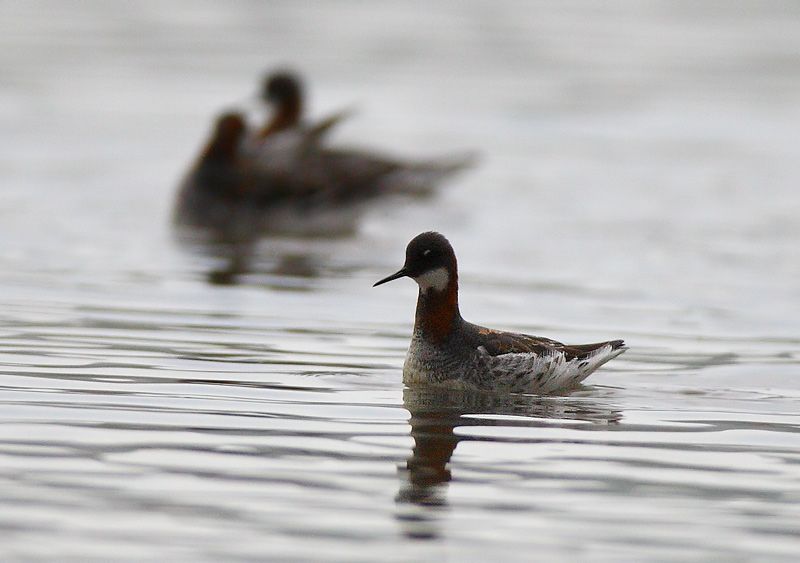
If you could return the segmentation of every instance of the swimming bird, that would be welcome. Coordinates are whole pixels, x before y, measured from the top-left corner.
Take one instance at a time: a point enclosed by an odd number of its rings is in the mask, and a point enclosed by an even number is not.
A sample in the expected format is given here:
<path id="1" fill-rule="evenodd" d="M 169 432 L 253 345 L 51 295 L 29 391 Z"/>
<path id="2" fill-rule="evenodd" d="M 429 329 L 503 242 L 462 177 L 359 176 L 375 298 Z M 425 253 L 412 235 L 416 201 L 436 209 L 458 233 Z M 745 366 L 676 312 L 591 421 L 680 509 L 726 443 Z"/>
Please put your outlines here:
<path id="1" fill-rule="evenodd" d="M 430 383 L 459 388 L 472 388 L 518 392 L 551 393 L 570 389 L 576 386 L 604 363 L 622 354 L 627 349 L 621 339 L 590 344 L 566 345 L 551 339 L 490 329 L 467 322 L 460 315 L 458 303 L 458 273 L 455 252 L 447 239 L 437 232 L 425 232 L 413 238 L 407 246 L 405 264 L 398 272 L 376 282 L 374 287 L 402 277 L 410 277 L 418 284 L 419 290 L 413 335 L 403 368 L 403 380 L 405 384 Z"/>
<path id="2" fill-rule="evenodd" d="M 174 214 L 177 223 L 209 230 L 225 239 L 252 240 L 264 235 L 324 236 L 350 234 L 357 228 L 357 220 L 368 204 L 378 199 L 396 195 L 424 196 L 431 194 L 441 182 L 472 165 L 475 159 L 472 153 L 458 154 L 443 158 L 412 161 L 391 157 L 369 149 L 343 148 L 328 142 L 327 133 L 351 112 L 345 110 L 314 121 L 303 120 L 304 104 L 303 83 L 296 73 L 284 69 L 268 75 L 264 82 L 260 98 L 273 108 L 272 117 L 260 128 L 249 128 L 240 113 L 230 112 L 219 117 L 208 142 L 181 184 Z"/>
<path id="3" fill-rule="evenodd" d="M 331 147 L 325 142 L 327 133 L 335 126 L 354 112 L 350 107 L 314 121 L 304 120 L 305 104 L 305 87 L 299 74 L 289 69 L 281 69 L 268 74 L 264 79 L 260 95 L 260 100 L 272 108 L 272 116 L 244 147 L 252 161 L 256 180 L 269 179 L 269 190 L 256 190 L 270 200 L 274 200 L 276 195 L 295 194 L 314 194 L 314 206 L 358 202 L 391 193 L 426 195 L 444 178 L 471 165 L 475 157 L 471 154 L 455 155 L 449 158 L 415 162 L 403 161 L 371 150 Z"/>
<path id="4" fill-rule="evenodd" d="M 248 191 L 248 166 L 240 149 L 248 131 L 243 115 L 236 112 L 225 112 L 216 118 L 210 137 L 203 147 L 199 155 L 180 185 L 174 211 L 174 220 L 179 224 L 199 225 L 217 229 L 229 228 L 234 222 L 241 224 L 240 209 Z"/>

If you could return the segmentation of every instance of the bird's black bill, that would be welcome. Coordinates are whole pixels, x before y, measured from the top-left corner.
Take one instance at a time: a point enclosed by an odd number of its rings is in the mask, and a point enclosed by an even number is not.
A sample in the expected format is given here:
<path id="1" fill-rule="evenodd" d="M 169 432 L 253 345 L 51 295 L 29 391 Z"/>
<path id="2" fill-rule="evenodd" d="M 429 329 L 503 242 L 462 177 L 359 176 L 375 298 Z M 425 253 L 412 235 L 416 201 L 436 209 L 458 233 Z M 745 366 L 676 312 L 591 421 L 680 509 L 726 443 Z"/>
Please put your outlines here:
<path id="1" fill-rule="evenodd" d="M 397 272 L 387 277 L 380 280 L 373 285 L 373 287 L 395 280 L 408 275 L 407 269 L 403 268 Z"/>

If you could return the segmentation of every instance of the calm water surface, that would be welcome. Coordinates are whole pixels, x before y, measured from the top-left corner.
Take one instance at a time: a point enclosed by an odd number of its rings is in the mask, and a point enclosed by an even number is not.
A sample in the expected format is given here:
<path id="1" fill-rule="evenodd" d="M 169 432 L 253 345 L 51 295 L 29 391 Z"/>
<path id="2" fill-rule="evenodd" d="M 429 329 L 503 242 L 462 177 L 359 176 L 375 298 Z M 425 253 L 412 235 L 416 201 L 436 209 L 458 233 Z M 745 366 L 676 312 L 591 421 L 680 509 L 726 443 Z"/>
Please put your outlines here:
<path id="1" fill-rule="evenodd" d="M 0 178 L 0 559 L 339 560 L 343 561 L 476 560 L 796 560 L 800 555 L 800 143 L 800 8 L 794 2 L 508 3 L 413 4 L 340 2 L 305 8 L 294 3 L 181 3 L 28 2 L 4 4 L 0 21 Z M 338 240 L 269 240 L 262 245 L 252 271 L 229 285 L 208 283 L 226 263 L 215 250 L 178 245 L 167 223 L 174 188 L 216 112 L 253 94 L 260 71 L 289 61 L 309 74 L 316 114 L 354 103 L 360 114 L 339 132 L 339 140 L 412 156 L 479 148 L 482 165 L 428 202 L 393 204 L 372 210 L 355 236 Z M 400 267 L 406 242 L 420 230 L 445 231 L 457 249 L 462 270 L 462 311 L 470 321 L 577 342 L 624 337 L 632 348 L 567 397 L 454 394 L 402 388 L 400 371 L 412 323 L 416 287 L 408 281 L 372 290 L 370 283 Z"/>

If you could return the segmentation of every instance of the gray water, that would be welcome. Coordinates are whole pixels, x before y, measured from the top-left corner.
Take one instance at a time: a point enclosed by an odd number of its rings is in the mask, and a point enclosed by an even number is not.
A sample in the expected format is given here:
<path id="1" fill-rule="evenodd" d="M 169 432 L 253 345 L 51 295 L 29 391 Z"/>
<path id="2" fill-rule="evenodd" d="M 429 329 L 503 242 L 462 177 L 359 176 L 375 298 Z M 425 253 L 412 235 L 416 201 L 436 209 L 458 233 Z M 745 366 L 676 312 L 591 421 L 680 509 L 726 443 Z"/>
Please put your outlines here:
<path id="1" fill-rule="evenodd" d="M 800 5 L 794 2 L 617 2 L 272 3 L 242 2 L 5 2 L 0 13 L 0 559 L 337 560 L 342 561 L 477 560 L 796 560 L 800 555 L 800 264 Z M 218 111 L 251 97 L 263 70 L 292 63 L 309 78 L 315 115 L 353 105 L 359 112 L 336 136 L 337 141 L 413 157 L 477 148 L 482 164 L 427 202 L 396 202 L 372 208 L 353 237 L 328 240 L 282 238 L 264 241 L 253 270 L 228 285 L 208 283 L 224 259 L 177 244 L 168 224 L 173 192 Z M 371 283 L 400 267 L 406 241 L 428 228 L 448 234 L 460 258 L 462 314 L 472 321 L 578 343 L 624 337 L 631 349 L 588 379 L 584 388 L 565 397 L 482 396 L 403 389 L 400 371 L 411 328 L 416 288 L 408 279 L 372 290 Z"/>

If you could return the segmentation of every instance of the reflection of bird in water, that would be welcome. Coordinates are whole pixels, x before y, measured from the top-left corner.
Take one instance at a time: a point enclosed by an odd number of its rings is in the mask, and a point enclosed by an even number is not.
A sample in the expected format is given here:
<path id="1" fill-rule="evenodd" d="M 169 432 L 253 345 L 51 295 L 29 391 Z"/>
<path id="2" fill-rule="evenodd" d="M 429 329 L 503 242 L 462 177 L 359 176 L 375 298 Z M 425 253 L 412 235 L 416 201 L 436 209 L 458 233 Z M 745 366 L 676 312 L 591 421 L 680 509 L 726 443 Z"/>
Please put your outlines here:
<path id="1" fill-rule="evenodd" d="M 338 275 L 352 275 L 352 266 L 332 263 L 326 259 L 332 245 L 320 241 L 293 241 L 289 239 L 277 239 L 269 241 L 235 242 L 202 237 L 193 237 L 185 233 L 180 233 L 179 242 L 192 256 L 202 261 L 207 281 L 213 285 L 227 286 L 245 283 L 251 286 L 263 287 L 276 290 L 307 291 L 313 288 L 311 280 L 323 274 Z"/>
<path id="2" fill-rule="evenodd" d="M 621 420 L 621 411 L 588 397 L 550 396 L 546 397 L 461 389 L 449 389 L 438 386 L 420 385 L 406 388 L 403 395 L 404 405 L 410 414 L 411 435 L 414 441 L 412 453 L 407 461 L 396 500 L 400 509 L 397 516 L 406 535 L 416 538 L 436 538 L 436 509 L 447 505 L 446 487 L 451 479 L 450 460 L 459 442 L 471 439 L 454 433 L 455 427 L 490 425 L 540 426 L 551 425 L 555 419 L 576 420 L 601 425 L 615 424 Z M 492 420 L 491 415 L 520 417 L 513 421 L 505 420 Z M 475 419 L 469 415 L 488 415 Z"/>
<path id="3" fill-rule="evenodd" d="M 415 324 L 412 339 L 403 370 L 403 379 L 406 384 L 428 383 L 456 387 L 468 386 L 488 390 L 498 389 L 522 392 L 550 393 L 573 388 L 602 365 L 625 351 L 624 342 L 620 340 L 580 345 L 566 345 L 551 339 L 488 329 L 465 321 L 460 314 L 458 304 L 458 276 L 456 256 L 450 243 L 440 233 L 428 232 L 417 236 L 407 246 L 405 264 L 399 271 L 375 283 L 377 285 L 403 277 L 413 278 L 419 286 Z"/>

